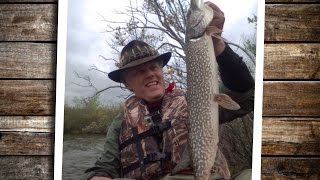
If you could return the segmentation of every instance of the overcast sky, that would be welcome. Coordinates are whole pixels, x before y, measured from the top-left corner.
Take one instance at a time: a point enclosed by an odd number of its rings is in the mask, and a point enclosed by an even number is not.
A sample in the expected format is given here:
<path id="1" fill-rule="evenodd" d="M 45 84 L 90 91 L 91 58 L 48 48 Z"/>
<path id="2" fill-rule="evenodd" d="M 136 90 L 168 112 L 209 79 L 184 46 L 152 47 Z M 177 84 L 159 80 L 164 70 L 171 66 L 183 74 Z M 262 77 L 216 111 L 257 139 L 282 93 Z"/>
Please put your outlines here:
<path id="1" fill-rule="evenodd" d="M 114 10 L 123 10 L 125 6 L 129 6 L 129 0 L 125 0 L 117 1 L 117 3 L 110 3 L 110 1 L 102 0 L 68 0 L 68 7 L 67 44 L 67 49 L 65 93 L 65 102 L 70 104 L 74 98 L 78 98 L 87 97 L 93 95 L 94 89 L 82 87 L 74 84 L 75 83 L 85 85 L 88 83 L 76 77 L 75 71 L 82 76 L 90 76 L 91 81 L 92 81 L 98 90 L 102 89 L 111 85 L 118 85 L 115 83 L 111 82 L 105 74 L 95 71 L 89 71 L 91 65 L 95 65 L 100 69 L 107 72 L 111 71 L 115 69 L 114 62 L 106 62 L 98 55 L 110 56 L 110 51 L 106 42 L 108 35 L 103 31 L 106 29 L 106 25 L 102 20 L 102 16 L 110 20 L 113 18 L 119 19 L 111 12 Z M 252 14 L 257 14 L 257 0 L 215 0 L 214 3 L 218 5 L 225 15 L 225 22 L 223 36 L 225 38 L 232 42 L 239 44 L 243 36 L 252 34 L 255 31 L 252 25 L 247 23 L 247 17 L 252 17 Z M 101 99 L 103 103 L 118 102 L 120 98 L 114 98 L 115 95 L 119 95 L 120 89 L 114 89 L 103 92 L 101 95 Z"/>

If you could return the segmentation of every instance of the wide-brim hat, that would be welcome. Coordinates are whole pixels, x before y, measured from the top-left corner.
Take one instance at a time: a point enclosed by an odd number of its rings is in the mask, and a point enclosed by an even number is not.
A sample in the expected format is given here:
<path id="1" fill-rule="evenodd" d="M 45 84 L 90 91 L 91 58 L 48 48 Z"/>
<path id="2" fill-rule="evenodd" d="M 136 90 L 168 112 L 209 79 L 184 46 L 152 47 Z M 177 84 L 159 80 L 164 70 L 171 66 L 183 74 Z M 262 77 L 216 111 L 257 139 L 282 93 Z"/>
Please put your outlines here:
<path id="1" fill-rule="evenodd" d="M 134 40 L 130 42 L 129 42 L 122 50 L 120 54 L 119 63 L 115 64 L 119 69 L 113 71 L 108 74 L 108 77 L 112 80 L 116 82 L 121 82 L 121 74 L 124 70 L 155 60 L 162 60 L 163 62 L 163 67 L 167 64 L 171 57 L 171 52 L 168 52 L 163 54 L 159 54 L 158 51 L 148 44 L 142 41 Z"/>

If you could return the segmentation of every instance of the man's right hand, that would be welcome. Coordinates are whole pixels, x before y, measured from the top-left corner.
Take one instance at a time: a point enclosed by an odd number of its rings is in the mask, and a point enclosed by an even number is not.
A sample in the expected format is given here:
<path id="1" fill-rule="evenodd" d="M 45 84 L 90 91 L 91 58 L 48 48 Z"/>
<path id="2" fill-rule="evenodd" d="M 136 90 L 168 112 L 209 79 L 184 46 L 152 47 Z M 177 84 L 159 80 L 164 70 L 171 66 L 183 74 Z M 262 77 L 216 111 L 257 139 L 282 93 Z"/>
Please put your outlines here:
<path id="1" fill-rule="evenodd" d="M 113 180 L 111 178 L 105 177 L 95 176 L 90 179 L 92 180 Z"/>
<path id="2" fill-rule="evenodd" d="M 225 17 L 223 11 L 215 4 L 210 1 L 208 1 L 204 3 L 209 6 L 214 12 L 214 16 L 210 24 L 210 26 L 216 27 L 217 29 L 221 30 L 222 33 L 224 24 L 225 20 Z M 221 33 L 219 33 L 215 35 L 221 38 L 218 38 L 214 36 L 212 36 L 212 39 L 214 47 L 215 55 L 217 56 L 221 54 L 225 49 L 226 46 L 225 43 L 221 37 Z"/>

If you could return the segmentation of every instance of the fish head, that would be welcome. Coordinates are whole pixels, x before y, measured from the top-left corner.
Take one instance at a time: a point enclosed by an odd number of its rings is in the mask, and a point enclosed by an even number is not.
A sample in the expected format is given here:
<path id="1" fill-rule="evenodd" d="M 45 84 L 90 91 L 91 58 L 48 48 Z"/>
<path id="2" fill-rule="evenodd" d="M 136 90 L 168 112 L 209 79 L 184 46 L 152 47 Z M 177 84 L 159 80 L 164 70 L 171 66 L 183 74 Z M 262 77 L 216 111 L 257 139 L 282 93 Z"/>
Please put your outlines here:
<path id="1" fill-rule="evenodd" d="M 212 9 L 207 5 L 203 3 L 203 0 L 191 0 L 190 7 L 187 14 L 186 33 L 186 41 L 191 40 L 189 39 L 197 38 L 201 36 L 205 33 L 206 29 L 209 25 L 213 18 L 214 14 Z"/>

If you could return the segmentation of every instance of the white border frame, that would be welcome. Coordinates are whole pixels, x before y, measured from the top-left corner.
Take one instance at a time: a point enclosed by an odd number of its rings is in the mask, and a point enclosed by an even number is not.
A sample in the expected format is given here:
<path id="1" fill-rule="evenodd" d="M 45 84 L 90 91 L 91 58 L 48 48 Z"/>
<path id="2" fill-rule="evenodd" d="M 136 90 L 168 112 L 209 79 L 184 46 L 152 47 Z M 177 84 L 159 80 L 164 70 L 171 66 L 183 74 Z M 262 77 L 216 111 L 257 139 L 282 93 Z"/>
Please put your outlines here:
<path id="1" fill-rule="evenodd" d="M 58 0 L 58 18 L 57 53 L 57 58 L 56 81 L 56 90 L 55 123 L 55 128 L 54 163 L 54 179 L 62 179 L 63 145 L 64 121 L 64 111 L 65 89 L 65 79 L 66 63 L 67 27 L 67 19 L 68 0 Z"/>
<path id="2" fill-rule="evenodd" d="M 261 179 L 261 155 L 262 133 L 262 121 L 263 85 L 263 75 L 264 53 L 264 33 L 265 11 L 265 0 L 258 0 L 257 19 L 257 34 L 256 49 L 257 47 L 256 56 L 256 63 L 255 86 L 254 110 L 254 112 L 253 142 L 252 161 L 252 179 L 255 180 Z"/>
<path id="3" fill-rule="evenodd" d="M 62 179 L 63 144 L 64 124 L 64 111 L 65 89 L 65 81 L 67 38 L 67 20 L 68 15 L 67 11 L 68 7 L 68 0 L 58 0 L 58 25 L 57 48 L 56 92 L 55 121 L 54 167 L 54 179 Z M 262 133 L 262 116 L 263 82 L 263 74 L 264 52 L 264 32 L 265 10 L 265 0 L 258 0 L 257 19 L 257 43 L 255 83 L 254 113 L 254 125 L 252 161 L 252 179 L 256 180 L 261 178 L 261 155 Z"/>

